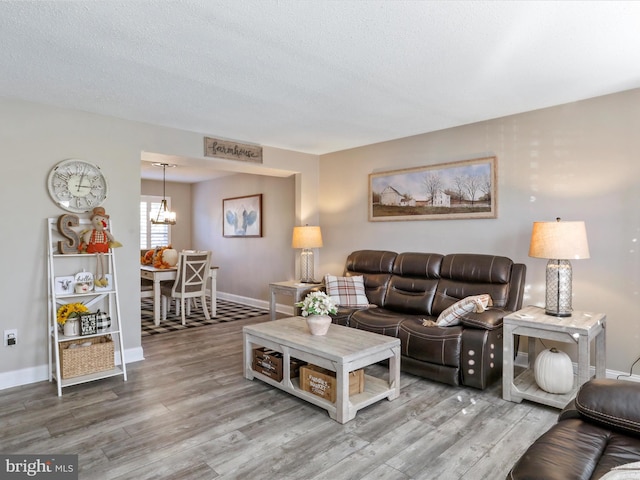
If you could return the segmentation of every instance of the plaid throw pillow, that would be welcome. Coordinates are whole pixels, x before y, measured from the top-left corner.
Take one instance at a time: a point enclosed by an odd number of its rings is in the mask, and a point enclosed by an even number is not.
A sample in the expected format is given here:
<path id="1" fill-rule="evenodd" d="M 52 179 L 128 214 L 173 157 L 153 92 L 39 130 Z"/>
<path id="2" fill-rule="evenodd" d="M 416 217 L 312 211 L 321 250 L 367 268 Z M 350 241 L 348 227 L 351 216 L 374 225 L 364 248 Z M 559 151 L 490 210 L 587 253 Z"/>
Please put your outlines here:
<path id="1" fill-rule="evenodd" d="M 345 307 L 367 307 L 369 304 L 365 291 L 363 276 L 339 277 L 327 274 L 324 279 L 327 293 L 334 301 L 337 305 Z"/>
<path id="2" fill-rule="evenodd" d="M 492 306 L 492 300 L 489 294 L 482 294 L 480 295 L 467 297 L 455 303 L 443 311 L 438 317 L 436 322 L 437 326 L 452 326 L 460 324 L 460 318 L 466 314 L 471 312 L 480 313 L 486 310 L 488 306 Z"/>

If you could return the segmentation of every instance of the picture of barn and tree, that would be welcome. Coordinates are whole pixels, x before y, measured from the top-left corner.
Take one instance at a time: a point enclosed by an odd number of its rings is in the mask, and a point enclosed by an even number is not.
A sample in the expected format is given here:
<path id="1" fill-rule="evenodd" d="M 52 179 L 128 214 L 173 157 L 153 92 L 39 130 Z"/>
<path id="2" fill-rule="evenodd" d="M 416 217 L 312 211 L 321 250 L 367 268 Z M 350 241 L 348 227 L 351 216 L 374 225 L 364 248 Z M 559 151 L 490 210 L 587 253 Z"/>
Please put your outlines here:
<path id="1" fill-rule="evenodd" d="M 369 221 L 375 221 L 448 219 L 465 218 L 493 218 L 497 217 L 496 206 L 496 156 L 436 165 L 369 174 Z"/>

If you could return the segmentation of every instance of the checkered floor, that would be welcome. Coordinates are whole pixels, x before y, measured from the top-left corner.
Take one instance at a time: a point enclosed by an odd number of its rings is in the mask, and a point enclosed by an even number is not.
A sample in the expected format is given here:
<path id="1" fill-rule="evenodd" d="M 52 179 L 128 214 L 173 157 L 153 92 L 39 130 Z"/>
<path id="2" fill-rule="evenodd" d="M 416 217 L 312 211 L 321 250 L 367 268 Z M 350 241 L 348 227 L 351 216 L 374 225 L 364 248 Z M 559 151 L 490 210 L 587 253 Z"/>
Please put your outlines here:
<path id="1" fill-rule="evenodd" d="M 161 321 L 159 326 L 155 326 L 153 320 L 153 302 L 151 298 L 143 298 L 141 301 L 141 314 L 142 336 L 171 332 L 208 325 L 254 317 L 268 314 L 269 311 L 241 304 L 218 299 L 216 306 L 216 316 L 207 321 L 205 317 L 202 308 L 192 308 L 190 316 L 186 318 L 186 325 L 181 325 L 181 316 L 175 316 L 175 310 L 169 313 L 166 321 Z"/>

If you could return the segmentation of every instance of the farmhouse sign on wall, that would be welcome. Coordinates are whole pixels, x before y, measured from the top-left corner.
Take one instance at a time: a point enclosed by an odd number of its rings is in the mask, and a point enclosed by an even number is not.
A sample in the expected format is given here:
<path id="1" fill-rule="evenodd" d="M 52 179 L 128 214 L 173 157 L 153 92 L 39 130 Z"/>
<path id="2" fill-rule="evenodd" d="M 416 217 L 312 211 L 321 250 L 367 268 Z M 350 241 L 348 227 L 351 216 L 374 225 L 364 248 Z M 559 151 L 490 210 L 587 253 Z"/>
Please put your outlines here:
<path id="1" fill-rule="evenodd" d="M 496 157 L 485 157 L 471 160 L 369 174 L 369 221 L 379 221 L 491 218 L 497 218 L 497 198 Z"/>
<path id="2" fill-rule="evenodd" d="M 262 163 L 262 147 L 259 146 L 243 144 L 231 141 L 205 137 L 204 140 L 204 155 L 208 157 L 213 157 L 225 159 L 242 161 L 256 163 Z"/>

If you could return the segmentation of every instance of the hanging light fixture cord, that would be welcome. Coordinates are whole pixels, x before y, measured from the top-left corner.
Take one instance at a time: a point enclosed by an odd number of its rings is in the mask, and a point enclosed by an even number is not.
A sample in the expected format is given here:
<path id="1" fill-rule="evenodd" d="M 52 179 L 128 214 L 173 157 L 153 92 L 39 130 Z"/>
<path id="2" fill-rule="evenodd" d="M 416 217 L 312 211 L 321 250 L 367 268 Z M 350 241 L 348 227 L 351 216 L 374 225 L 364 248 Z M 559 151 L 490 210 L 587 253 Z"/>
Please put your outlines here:
<path id="1" fill-rule="evenodd" d="M 168 205 L 166 199 L 166 167 L 170 165 L 166 163 L 159 164 L 153 164 L 157 166 L 162 166 L 163 170 L 163 198 L 155 221 L 152 217 L 152 223 L 157 224 L 175 225 L 175 216 L 169 219 L 167 214 L 168 210 Z M 162 213 L 162 221 L 160 219 Z"/>

